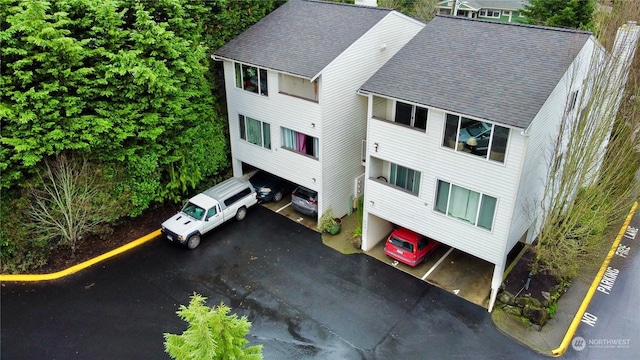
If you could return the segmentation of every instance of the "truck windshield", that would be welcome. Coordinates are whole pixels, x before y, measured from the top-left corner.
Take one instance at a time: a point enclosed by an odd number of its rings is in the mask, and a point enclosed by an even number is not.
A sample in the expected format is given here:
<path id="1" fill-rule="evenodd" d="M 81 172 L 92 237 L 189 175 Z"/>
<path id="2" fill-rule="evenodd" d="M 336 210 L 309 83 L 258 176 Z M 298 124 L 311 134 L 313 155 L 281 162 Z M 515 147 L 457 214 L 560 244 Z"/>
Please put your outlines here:
<path id="1" fill-rule="evenodd" d="M 192 217 L 197 220 L 202 220 L 203 216 L 204 216 L 205 210 L 202 208 L 190 202 L 189 202 L 183 207 L 182 212 Z"/>

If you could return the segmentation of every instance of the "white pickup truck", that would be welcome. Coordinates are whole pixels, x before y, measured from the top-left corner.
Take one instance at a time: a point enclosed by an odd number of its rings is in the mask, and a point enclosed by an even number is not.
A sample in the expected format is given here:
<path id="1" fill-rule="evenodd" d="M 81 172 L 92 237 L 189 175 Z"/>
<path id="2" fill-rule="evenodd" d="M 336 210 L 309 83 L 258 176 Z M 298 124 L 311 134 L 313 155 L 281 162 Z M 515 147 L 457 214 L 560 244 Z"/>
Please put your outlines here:
<path id="1" fill-rule="evenodd" d="M 248 208 L 254 205 L 258 202 L 255 190 L 249 181 L 239 178 L 230 178 L 191 198 L 184 206 L 180 212 L 163 222 L 161 230 L 168 240 L 179 242 L 186 245 L 189 249 L 194 249 L 200 244 L 201 236 L 228 220 L 234 217 L 238 220 L 244 220 Z"/>

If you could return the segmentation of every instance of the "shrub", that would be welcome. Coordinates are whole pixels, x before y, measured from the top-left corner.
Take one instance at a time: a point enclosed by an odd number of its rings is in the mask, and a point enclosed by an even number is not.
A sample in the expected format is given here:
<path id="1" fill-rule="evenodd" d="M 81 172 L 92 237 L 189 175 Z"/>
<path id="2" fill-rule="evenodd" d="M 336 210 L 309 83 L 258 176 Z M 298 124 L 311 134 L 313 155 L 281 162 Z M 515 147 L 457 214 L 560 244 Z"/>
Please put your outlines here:
<path id="1" fill-rule="evenodd" d="M 230 308 L 222 303 L 213 309 L 205 305 L 206 298 L 194 292 L 188 306 L 181 305 L 177 313 L 180 318 L 188 322 L 189 326 L 181 335 L 165 333 L 164 337 L 165 351 L 173 358 L 178 360 L 195 359 L 209 359 L 213 360 L 234 359 L 262 359 L 262 345 L 258 345 L 246 347 L 248 342 L 245 338 L 249 331 L 251 324 L 245 316 L 239 318 L 234 314 L 229 316 Z"/>

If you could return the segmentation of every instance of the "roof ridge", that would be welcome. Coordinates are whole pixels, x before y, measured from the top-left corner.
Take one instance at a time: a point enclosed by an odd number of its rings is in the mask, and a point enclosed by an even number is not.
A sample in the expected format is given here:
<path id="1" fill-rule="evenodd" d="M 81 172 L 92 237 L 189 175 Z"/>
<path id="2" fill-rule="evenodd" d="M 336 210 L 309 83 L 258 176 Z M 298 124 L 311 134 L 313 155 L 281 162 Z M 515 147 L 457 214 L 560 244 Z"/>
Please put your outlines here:
<path id="1" fill-rule="evenodd" d="M 360 5 L 355 4 L 338 2 L 319 0 L 300 0 L 302 1 L 314 3 L 318 3 L 334 5 L 339 5 L 348 7 L 365 8 L 374 10 L 395 11 L 394 9 L 390 8 L 382 7 L 378 6 Z"/>
<path id="2" fill-rule="evenodd" d="M 475 22 L 479 22 L 491 24 L 509 26 L 529 28 L 562 32 L 580 34 L 593 35 L 593 33 L 589 31 L 576 29 L 566 28 L 562 28 L 546 26 L 525 24 L 523 23 L 506 22 L 502 22 L 491 20 L 480 19 L 474 18 L 469 18 L 457 16 L 445 15 L 437 14 L 436 17 L 446 18 L 459 20 L 463 20 Z"/>

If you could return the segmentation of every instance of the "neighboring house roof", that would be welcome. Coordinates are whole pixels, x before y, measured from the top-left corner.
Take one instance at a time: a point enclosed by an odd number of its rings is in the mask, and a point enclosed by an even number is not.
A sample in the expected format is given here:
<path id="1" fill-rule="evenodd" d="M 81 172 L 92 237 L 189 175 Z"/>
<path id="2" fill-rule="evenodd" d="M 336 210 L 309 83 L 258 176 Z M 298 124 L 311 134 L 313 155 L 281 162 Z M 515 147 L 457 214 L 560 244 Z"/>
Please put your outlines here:
<path id="1" fill-rule="evenodd" d="M 393 10 L 384 8 L 305 0 L 290 0 L 221 48 L 214 53 L 215 56 L 296 75 L 310 79 L 315 78 L 330 63 L 370 29 Z"/>
<path id="2" fill-rule="evenodd" d="M 477 11 L 480 9 L 493 9 L 516 10 L 523 9 L 525 4 L 529 4 L 529 0 L 463 0 L 459 5 L 459 9 L 464 10 L 468 10 Z M 453 0 L 445 0 L 438 3 L 438 7 L 443 8 L 449 8 L 452 6 L 451 1 Z"/>
<path id="3" fill-rule="evenodd" d="M 361 87 L 363 91 L 442 109 L 519 128 L 527 128 L 568 68 L 591 35 L 589 32 L 488 21 L 448 16 L 436 16 L 405 46 Z"/>
<path id="4" fill-rule="evenodd" d="M 523 9 L 525 5 L 529 4 L 529 0 L 472 0 L 473 2 L 478 3 L 480 8 L 485 9 L 495 9 L 514 10 L 518 10 Z"/>

